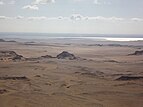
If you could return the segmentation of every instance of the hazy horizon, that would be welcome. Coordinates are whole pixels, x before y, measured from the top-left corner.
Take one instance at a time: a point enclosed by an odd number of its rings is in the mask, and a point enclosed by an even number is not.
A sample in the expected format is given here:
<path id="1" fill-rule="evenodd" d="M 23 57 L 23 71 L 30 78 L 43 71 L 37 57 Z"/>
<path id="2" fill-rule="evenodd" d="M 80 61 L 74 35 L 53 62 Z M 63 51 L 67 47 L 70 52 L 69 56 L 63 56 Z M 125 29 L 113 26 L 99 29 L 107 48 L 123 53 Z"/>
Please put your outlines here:
<path id="1" fill-rule="evenodd" d="M 36 40 L 44 41 L 47 40 L 57 40 L 57 39 L 61 40 L 65 40 L 69 41 L 73 40 L 77 41 L 82 40 L 103 41 L 143 41 L 143 35 L 135 34 L 130 35 L 132 34 L 81 34 L 65 33 L 19 33 L 21 32 L 17 33 L 9 33 L 7 32 L 3 33 L 5 32 L 1 33 L 0 31 L 0 39 L 17 40 L 22 39 L 22 40 L 24 39 L 33 40 L 31 39 Z"/>
<path id="2" fill-rule="evenodd" d="M 21 34 L 23 33 L 27 34 L 31 34 L 29 33 L 34 34 L 68 34 L 81 35 L 79 34 L 86 35 L 143 35 L 143 33 L 139 34 L 135 33 L 129 34 L 131 33 L 117 33 L 119 34 L 113 33 L 76 33 L 68 32 L 70 33 L 62 32 L 55 32 L 57 33 L 53 32 L 0 32 L 1 34 L 4 33 L 17 34 L 15 33 L 19 34 L 17 33 Z"/>

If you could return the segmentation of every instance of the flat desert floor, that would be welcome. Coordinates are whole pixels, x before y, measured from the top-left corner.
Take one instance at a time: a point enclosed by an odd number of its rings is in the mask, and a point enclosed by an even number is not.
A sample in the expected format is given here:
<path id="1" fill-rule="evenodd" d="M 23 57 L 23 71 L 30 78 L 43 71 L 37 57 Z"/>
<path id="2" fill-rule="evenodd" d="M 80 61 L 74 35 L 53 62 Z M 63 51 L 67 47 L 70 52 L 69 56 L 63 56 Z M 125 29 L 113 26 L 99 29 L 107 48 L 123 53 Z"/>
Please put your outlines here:
<path id="1" fill-rule="evenodd" d="M 78 43 L 72 43 L 68 44 L 62 43 L 39 43 L 5 42 L 0 42 L 0 51 L 13 51 L 22 56 L 32 60 L 20 60 L 16 61 L 8 60 L 0 61 L 0 107 L 143 107 L 143 55 L 128 55 L 138 50 L 142 50 L 143 48 L 142 46 L 129 46 L 125 45 L 121 46 L 111 45 L 98 45 Z M 49 58 L 44 58 L 40 59 L 39 57 L 45 55 L 50 55 L 54 57 L 63 51 L 67 51 L 73 54 L 78 58 L 74 60 L 65 59 Z M 137 78 L 127 78 L 131 76 Z M 142 41 L 139 44 L 143 43 Z"/>

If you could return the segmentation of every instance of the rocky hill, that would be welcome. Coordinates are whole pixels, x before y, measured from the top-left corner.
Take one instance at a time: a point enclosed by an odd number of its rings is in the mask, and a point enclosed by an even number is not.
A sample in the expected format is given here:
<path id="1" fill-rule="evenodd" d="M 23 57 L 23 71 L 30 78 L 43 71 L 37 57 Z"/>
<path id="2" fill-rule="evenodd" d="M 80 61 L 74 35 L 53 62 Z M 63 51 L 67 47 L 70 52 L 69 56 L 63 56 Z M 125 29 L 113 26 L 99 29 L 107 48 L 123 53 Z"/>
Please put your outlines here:
<path id="1" fill-rule="evenodd" d="M 128 54 L 131 55 L 143 55 L 143 50 L 139 51 L 136 51 L 132 54 Z"/>
<path id="2" fill-rule="evenodd" d="M 64 51 L 56 56 L 58 57 L 56 58 L 61 59 L 67 59 L 72 60 L 77 59 L 74 54 L 72 54 L 66 51 Z"/>
<path id="3" fill-rule="evenodd" d="M 0 60 L 3 61 L 8 61 L 13 60 L 11 61 L 21 60 L 25 58 L 21 55 L 18 55 L 16 52 L 12 51 L 0 51 Z"/>
<path id="4" fill-rule="evenodd" d="M 5 40 L 1 39 L 0 38 L 0 42 L 5 42 Z"/>

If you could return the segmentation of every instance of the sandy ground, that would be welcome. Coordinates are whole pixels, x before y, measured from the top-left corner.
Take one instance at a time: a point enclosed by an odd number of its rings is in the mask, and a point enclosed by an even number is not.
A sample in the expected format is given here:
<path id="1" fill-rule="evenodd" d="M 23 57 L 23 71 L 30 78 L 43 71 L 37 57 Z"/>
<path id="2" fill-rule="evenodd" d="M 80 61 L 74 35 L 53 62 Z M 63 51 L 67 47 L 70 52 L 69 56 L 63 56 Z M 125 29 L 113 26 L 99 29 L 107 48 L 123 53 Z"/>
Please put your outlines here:
<path id="1" fill-rule="evenodd" d="M 14 51 L 19 54 L 27 58 L 38 57 L 44 55 L 50 55 L 55 56 L 63 51 L 67 51 L 72 53 L 76 56 L 82 58 L 77 60 L 51 59 L 46 59 L 35 61 L 0 61 L 0 77 L 24 76 L 28 78 L 24 80 L 0 80 L 0 107 L 143 107 L 143 79 L 122 81 L 116 80 L 118 78 L 123 75 L 138 76 L 143 76 L 143 56 L 129 56 L 127 55 L 134 52 L 134 51 L 143 49 L 142 45 L 141 47 L 128 46 L 92 46 L 85 44 L 78 44 L 74 43 L 68 44 L 61 43 L 55 44 L 57 43 L 33 44 L 16 43 L 0 42 L 0 50 L 9 50 Z"/>

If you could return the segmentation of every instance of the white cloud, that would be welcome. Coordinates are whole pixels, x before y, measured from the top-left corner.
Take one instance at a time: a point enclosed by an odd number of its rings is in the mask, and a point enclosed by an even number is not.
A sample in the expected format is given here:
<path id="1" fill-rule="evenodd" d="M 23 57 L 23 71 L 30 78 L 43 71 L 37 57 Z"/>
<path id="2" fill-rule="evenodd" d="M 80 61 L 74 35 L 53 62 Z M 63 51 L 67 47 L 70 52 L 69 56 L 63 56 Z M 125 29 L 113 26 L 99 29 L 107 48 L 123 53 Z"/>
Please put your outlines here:
<path id="1" fill-rule="evenodd" d="M 99 5 L 102 3 L 98 0 L 94 0 L 94 4 Z"/>
<path id="2" fill-rule="evenodd" d="M 84 16 L 80 14 L 72 14 L 69 18 L 69 19 L 74 21 L 83 20 L 89 20 L 88 16 Z"/>
<path id="3" fill-rule="evenodd" d="M 95 20 L 108 21 L 123 21 L 124 19 L 125 18 L 116 17 L 112 16 L 114 17 L 107 17 L 99 16 L 93 17 L 87 16 L 83 16 L 80 14 L 74 14 L 70 16 L 70 19 L 75 21 L 80 20 Z"/>
<path id="4" fill-rule="evenodd" d="M 84 17 L 82 15 L 78 14 L 72 14 L 70 17 L 71 20 L 82 20 Z"/>
<path id="5" fill-rule="evenodd" d="M 23 19 L 25 17 L 18 15 L 20 16 L 14 17 L 17 19 Z"/>
<path id="6" fill-rule="evenodd" d="M 80 14 L 73 14 L 71 15 L 66 17 L 64 16 L 51 17 L 43 16 L 36 17 L 30 16 L 32 17 L 27 17 L 21 16 L 19 15 L 15 17 L 1 16 L 0 15 L 0 20 L 6 20 L 4 19 L 9 20 L 13 20 L 13 19 L 17 20 L 15 19 L 20 20 L 22 19 L 27 20 L 32 20 L 30 21 L 35 20 L 40 20 L 38 21 L 42 20 L 46 20 L 44 21 L 49 20 L 53 20 L 57 21 L 59 20 L 74 21 L 101 21 L 105 22 L 103 21 L 110 22 L 120 21 L 127 22 L 133 22 L 131 21 L 138 22 L 143 22 L 143 18 L 127 18 L 129 19 L 118 17 L 114 17 L 116 16 L 111 17 L 95 16 L 96 17 L 92 16 L 84 16 Z"/>
<path id="7" fill-rule="evenodd" d="M 22 8 L 22 9 L 26 9 L 35 10 L 39 10 L 39 6 L 38 8 L 37 5 L 27 5 L 23 7 Z"/>
<path id="8" fill-rule="evenodd" d="M 69 17 L 58 16 L 56 17 L 51 17 L 42 16 L 38 17 L 27 17 L 26 19 L 31 21 L 38 20 L 69 20 Z"/>
<path id="9" fill-rule="evenodd" d="M 39 16 L 41 17 L 29 17 L 26 19 L 31 20 L 46 20 L 48 18 L 44 16 Z"/>
<path id="10" fill-rule="evenodd" d="M 143 21 L 143 18 L 131 18 L 132 21 L 140 21 L 138 22 Z"/>
<path id="11" fill-rule="evenodd" d="M 3 5 L 5 3 L 2 1 L 0 1 L 0 5 Z"/>
<path id="12" fill-rule="evenodd" d="M 13 5 L 17 2 L 14 0 L 2 0 L 4 1 L 0 0 L 0 5 L 8 4 Z"/>
<path id="13" fill-rule="evenodd" d="M 108 0 L 104 1 L 106 0 L 102 1 L 104 0 L 100 1 L 102 0 L 94 0 L 93 4 L 94 3 L 96 5 L 111 5 L 111 2 Z"/>
<path id="14" fill-rule="evenodd" d="M 65 18 L 61 16 L 60 16 L 57 18 L 61 20 Z"/>
<path id="15" fill-rule="evenodd" d="M 124 19 L 125 18 L 115 17 L 108 17 L 98 16 L 96 17 L 87 17 L 89 21 L 90 20 L 95 20 L 108 21 L 123 21 Z"/>
<path id="16" fill-rule="evenodd" d="M 9 17 L 4 16 L 0 16 L 0 20 L 7 19 Z"/>
<path id="17" fill-rule="evenodd" d="M 80 20 L 83 21 L 88 20 L 103 21 L 124 21 L 125 19 L 124 18 L 116 17 L 107 17 L 99 16 L 93 17 L 87 16 L 83 16 L 80 14 L 72 14 L 71 16 L 67 17 L 60 16 L 54 17 L 47 17 L 43 16 L 39 17 L 29 17 L 26 19 L 31 20 L 65 20 L 80 21 Z"/>
<path id="18" fill-rule="evenodd" d="M 34 4 L 46 4 L 51 3 L 55 3 L 55 0 L 35 0 Z"/>
<path id="19" fill-rule="evenodd" d="M 116 21 L 123 21 L 124 19 L 125 18 L 115 17 L 116 16 L 108 18 L 107 19 L 107 20 Z"/>
<path id="20" fill-rule="evenodd" d="M 22 9 L 26 9 L 35 10 L 39 10 L 39 7 L 36 5 L 42 4 L 55 3 L 55 0 L 36 0 L 29 5 L 24 6 Z"/>
<path id="21" fill-rule="evenodd" d="M 69 17 L 57 16 L 59 17 L 49 17 L 46 19 L 51 20 L 69 20 Z"/>
<path id="22" fill-rule="evenodd" d="M 85 0 L 72 0 L 75 2 L 80 2 Z"/>

